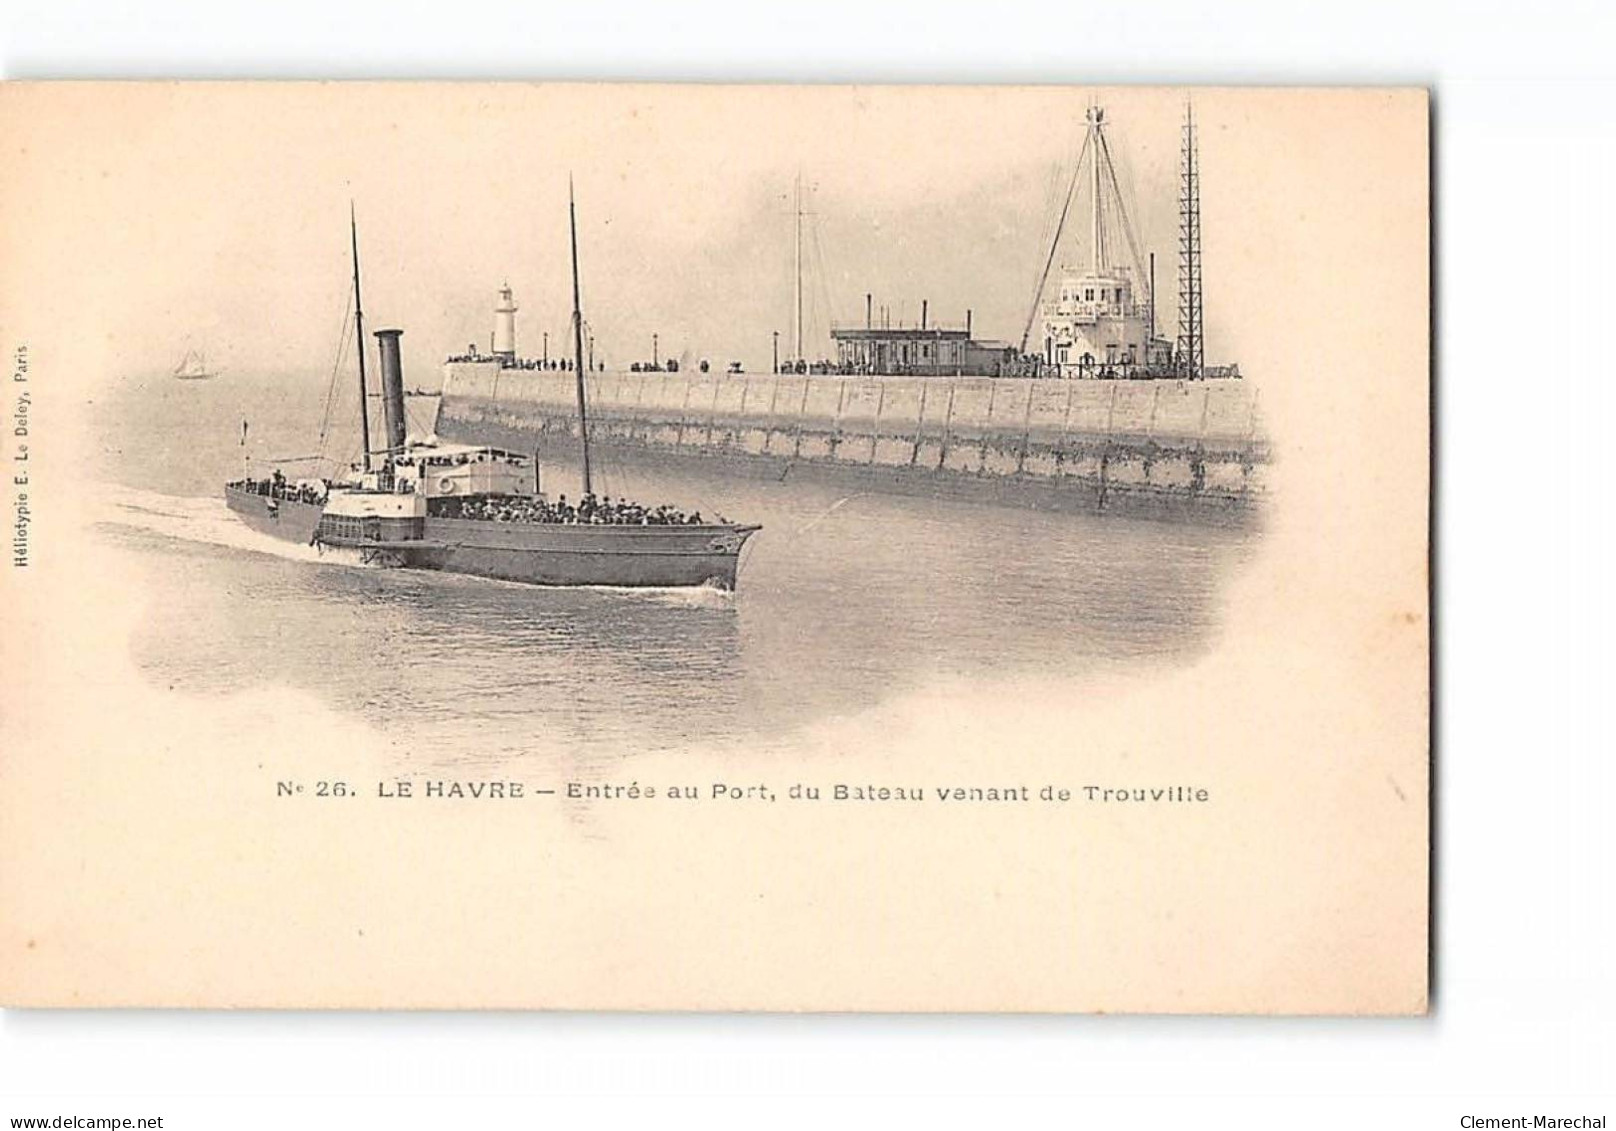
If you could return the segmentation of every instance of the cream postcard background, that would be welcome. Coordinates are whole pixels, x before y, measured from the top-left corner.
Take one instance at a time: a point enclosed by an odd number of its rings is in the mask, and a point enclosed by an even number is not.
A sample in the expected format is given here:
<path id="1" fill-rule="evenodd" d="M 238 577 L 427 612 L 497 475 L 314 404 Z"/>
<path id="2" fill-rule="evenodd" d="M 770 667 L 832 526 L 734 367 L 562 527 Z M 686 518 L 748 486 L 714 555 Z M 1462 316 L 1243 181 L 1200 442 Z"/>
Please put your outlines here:
<path id="1" fill-rule="evenodd" d="M 352 119 L 443 147 L 488 118 L 531 120 L 553 175 L 563 153 L 606 169 L 616 157 L 583 122 L 649 118 L 671 136 L 703 132 L 789 151 L 790 130 L 831 135 L 860 114 L 895 130 L 911 119 L 993 113 L 1036 139 L 1038 100 L 1072 92 L 979 89 L 46 84 L 0 88 L 0 348 L 29 350 L 31 565 L 3 571 L 3 750 L 0 759 L 0 997 L 6 1004 L 1407 1013 L 1425 1009 L 1427 958 L 1428 145 L 1426 95 L 1408 91 L 1197 91 L 1202 122 L 1218 121 L 1218 166 L 1240 173 L 1240 207 L 1219 212 L 1216 301 L 1260 397 L 1275 459 L 1265 533 L 1224 590 L 1225 620 L 1204 660 L 1126 677 L 1065 679 L 1059 671 L 989 683 L 939 683 L 794 734 L 791 758 L 698 747 L 656 757 L 626 750 L 619 782 L 822 784 L 1205 786 L 1213 800 L 1201 806 L 695 805 L 644 803 L 285 805 L 272 797 L 276 779 L 334 777 L 367 784 L 404 772 L 379 734 L 291 689 L 261 685 L 221 699 L 171 693 L 137 671 L 127 649 L 149 592 L 94 536 L 98 471 L 82 417 L 129 347 L 84 312 L 183 289 L 183 266 L 162 256 L 170 232 L 146 230 L 141 135 L 155 124 L 194 132 L 199 160 L 226 192 L 265 202 L 244 224 L 279 224 L 272 181 L 245 187 L 209 158 L 212 115 L 245 100 L 279 131 L 307 129 L 310 142 L 286 158 L 342 181 L 339 125 Z M 696 179 L 664 188 L 667 216 L 702 207 Z M 400 184 L 399 196 L 453 207 L 453 183 Z M 106 241 L 150 249 L 143 261 L 97 254 Z M 1180 94 L 1113 91 L 1114 101 Z"/>

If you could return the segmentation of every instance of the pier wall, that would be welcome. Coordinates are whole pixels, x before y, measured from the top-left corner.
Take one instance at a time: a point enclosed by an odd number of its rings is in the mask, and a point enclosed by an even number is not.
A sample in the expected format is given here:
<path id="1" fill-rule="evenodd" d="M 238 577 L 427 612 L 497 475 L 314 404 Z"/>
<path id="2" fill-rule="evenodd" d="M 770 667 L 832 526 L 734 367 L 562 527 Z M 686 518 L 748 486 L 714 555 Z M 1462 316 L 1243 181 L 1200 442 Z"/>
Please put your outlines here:
<path id="1" fill-rule="evenodd" d="M 867 489 L 974 497 L 1037 506 L 1241 515 L 1262 499 L 1268 457 L 1255 393 L 1246 381 L 1096 381 L 1005 378 L 604 372 L 587 375 L 592 442 L 631 456 L 712 462 L 739 473 L 791 474 L 853 482 Z M 437 430 L 446 438 L 536 448 L 550 459 L 577 448 L 576 389 L 571 372 L 502 369 L 490 362 L 447 364 Z"/>

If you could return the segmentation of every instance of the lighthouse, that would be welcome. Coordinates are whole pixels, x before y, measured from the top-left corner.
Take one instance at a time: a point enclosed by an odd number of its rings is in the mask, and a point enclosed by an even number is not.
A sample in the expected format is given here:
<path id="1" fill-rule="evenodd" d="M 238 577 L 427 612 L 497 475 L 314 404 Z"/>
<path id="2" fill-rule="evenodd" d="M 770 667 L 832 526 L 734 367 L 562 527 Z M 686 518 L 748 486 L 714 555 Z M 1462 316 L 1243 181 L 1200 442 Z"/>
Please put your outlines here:
<path id="1" fill-rule="evenodd" d="M 506 363 L 514 363 L 516 356 L 515 315 L 518 308 L 514 302 L 512 290 L 506 282 L 499 291 L 499 303 L 494 311 L 496 316 L 492 350 L 495 357 Z"/>

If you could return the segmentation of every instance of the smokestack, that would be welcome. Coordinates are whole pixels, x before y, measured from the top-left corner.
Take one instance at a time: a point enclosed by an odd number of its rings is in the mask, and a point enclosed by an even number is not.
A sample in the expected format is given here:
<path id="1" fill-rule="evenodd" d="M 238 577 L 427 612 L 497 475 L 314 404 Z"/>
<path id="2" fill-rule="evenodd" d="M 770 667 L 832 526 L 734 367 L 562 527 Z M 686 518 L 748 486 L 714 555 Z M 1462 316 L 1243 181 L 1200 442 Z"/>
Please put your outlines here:
<path id="1" fill-rule="evenodd" d="M 968 307 L 966 314 L 967 314 L 965 327 L 967 340 L 971 340 L 972 322 L 972 310 Z"/>
<path id="2" fill-rule="evenodd" d="M 866 330 L 873 329 L 873 294 L 867 292 L 866 299 Z"/>
<path id="3" fill-rule="evenodd" d="M 922 306 L 921 329 L 923 330 L 927 329 L 929 300 L 923 298 Z"/>
<path id="4" fill-rule="evenodd" d="M 388 451 L 397 453 L 405 447 L 406 429 L 400 346 L 400 339 L 403 331 L 398 329 L 384 329 L 374 332 L 379 344 L 382 378 L 382 388 Z"/>

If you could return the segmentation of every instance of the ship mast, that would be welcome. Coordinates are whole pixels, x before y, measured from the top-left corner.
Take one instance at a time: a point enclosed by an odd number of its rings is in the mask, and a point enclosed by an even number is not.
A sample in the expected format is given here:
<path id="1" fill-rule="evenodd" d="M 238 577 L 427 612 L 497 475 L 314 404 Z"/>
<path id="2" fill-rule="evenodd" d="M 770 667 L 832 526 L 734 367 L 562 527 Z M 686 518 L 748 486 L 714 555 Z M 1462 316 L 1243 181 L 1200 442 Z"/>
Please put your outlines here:
<path id="1" fill-rule="evenodd" d="M 582 489 L 585 496 L 592 494 L 592 487 L 584 376 L 584 356 L 576 226 L 576 212 L 572 181 L 569 175 L 569 213 L 573 298 L 574 302 L 572 319 L 574 336 L 576 389 L 582 457 Z"/>
<path id="2" fill-rule="evenodd" d="M 1092 131 L 1086 131 L 1081 148 L 1068 185 L 1053 237 L 1050 242 L 1048 254 L 1035 291 L 1020 343 L 1020 352 L 1025 353 L 1033 324 L 1037 317 L 1040 303 L 1065 227 L 1069 211 L 1078 186 L 1083 164 L 1091 147 Z"/>
<path id="3" fill-rule="evenodd" d="M 1095 276 L 1103 275 L 1107 268 L 1102 203 L 1103 187 L 1101 161 L 1101 147 L 1103 140 L 1100 129 L 1104 110 L 1095 103 L 1088 111 L 1089 130 L 1093 160 L 1091 168 L 1092 178 L 1092 221 L 1091 248 L 1092 270 Z"/>
<path id="4" fill-rule="evenodd" d="M 350 218 L 355 316 L 356 344 L 358 363 L 360 396 L 359 400 L 361 432 L 362 467 L 367 472 L 371 470 L 371 447 L 368 414 L 368 392 L 365 362 L 365 342 L 363 324 L 356 222 L 353 204 L 350 200 Z"/>
<path id="5" fill-rule="evenodd" d="M 1021 352 L 1025 352 L 1073 202 L 1087 165 L 1091 199 L 1090 273 L 1095 276 L 1107 275 L 1110 268 L 1105 221 L 1104 198 L 1108 185 L 1114 201 L 1114 212 L 1126 241 L 1136 275 L 1149 288 L 1150 332 L 1154 337 L 1154 272 L 1149 270 L 1133 228 L 1105 131 L 1104 107 L 1092 102 L 1085 115 L 1086 125 L 1081 148 L 1069 182 L 1046 258 L 1026 321 L 1020 345 Z"/>
<path id="6" fill-rule="evenodd" d="M 795 187 L 795 296 L 796 304 L 795 347 L 795 360 L 801 360 L 803 356 L 803 297 L 802 274 L 802 182 L 800 168 L 797 173 Z"/>

